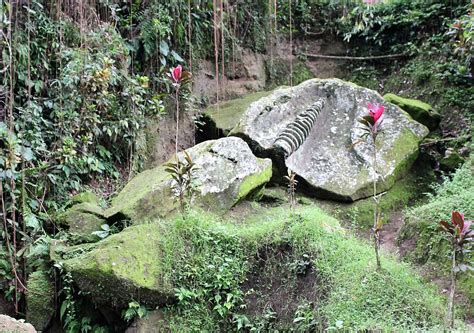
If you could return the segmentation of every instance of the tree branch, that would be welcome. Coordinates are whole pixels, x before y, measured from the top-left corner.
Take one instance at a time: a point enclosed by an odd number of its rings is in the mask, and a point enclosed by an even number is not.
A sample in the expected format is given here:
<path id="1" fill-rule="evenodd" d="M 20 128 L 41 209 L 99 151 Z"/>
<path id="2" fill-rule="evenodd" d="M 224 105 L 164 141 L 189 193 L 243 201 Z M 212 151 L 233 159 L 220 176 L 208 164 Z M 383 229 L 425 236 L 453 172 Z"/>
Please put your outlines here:
<path id="1" fill-rule="evenodd" d="M 344 56 L 328 55 L 314 54 L 302 53 L 302 55 L 308 57 L 308 58 L 323 59 L 344 60 L 356 60 L 365 61 L 376 60 L 385 59 L 402 58 L 407 57 L 410 55 L 401 53 L 401 54 L 382 55 L 378 56 L 361 57 L 357 56 Z"/>

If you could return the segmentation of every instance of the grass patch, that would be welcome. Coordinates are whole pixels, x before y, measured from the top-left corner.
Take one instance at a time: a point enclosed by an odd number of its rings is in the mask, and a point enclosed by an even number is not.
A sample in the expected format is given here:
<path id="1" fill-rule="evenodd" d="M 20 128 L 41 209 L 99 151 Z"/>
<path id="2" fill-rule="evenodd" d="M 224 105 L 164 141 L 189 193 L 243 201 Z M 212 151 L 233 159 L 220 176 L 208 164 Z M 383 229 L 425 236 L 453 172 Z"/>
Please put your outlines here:
<path id="1" fill-rule="evenodd" d="M 436 271 L 438 276 L 448 275 L 450 267 L 450 247 L 449 242 L 439 228 L 439 221 L 444 220 L 450 220 L 452 210 L 457 210 L 465 214 L 466 218 L 469 220 L 474 218 L 474 160 L 472 156 L 468 161 L 452 175 L 452 178 L 446 178 L 444 182 L 440 185 L 435 185 L 435 192 L 429 196 L 428 202 L 426 204 L 410 209 L 405 212 L 406 219 L 399 238 L 400 243 L 408 242 L 414 243 L 414 248 L 407 257 L 407 259 L 418 263 L 436 267 Z M 467 296 L 471 304 L 474 297 L 474 277 L 472 272 L 464 272 L 459 274 L 460 281 L 460 288 Z M 464 260 L 472 265 L 474 257 L 471 252 Z"/>
<path id="2" fill-rule="evenodd" d="M 299 329 L 325 329 L 330 328 L 351 329 L 383 329 L 394 330 L 438 327 L 441 323 L 444 313 L 444 302 L 430 285 L 425 284 L 410 268 L 407 264 L 399 263 L 393 258 L 383 255 L 382 262 L 383 270 L 376 273 L 373 250 L 369 244 L 345 233 L 337 221 L 315 206 L 305 206 L 292 213 L 285 207 L 258 209 L 257 213 L 237 222 L 223 220 L 201 213 L 191 213 L 186 220 L 179 219 L 170 222 L 164 235 L 166 252 L 170 253 L 166 266 L 170 268 L 169 274 L 174 281 L 179 302 L 166 310 L 170 313 L 168 326 L 176 330 L 217 330 L 235 331 L 241 329 L 257 331 Z M 277 297 L 279 302 L 267 303 L 274 306 L 264 307 L 258 298 Z M 277 309 L 276 303 L 285 305 Z"/>

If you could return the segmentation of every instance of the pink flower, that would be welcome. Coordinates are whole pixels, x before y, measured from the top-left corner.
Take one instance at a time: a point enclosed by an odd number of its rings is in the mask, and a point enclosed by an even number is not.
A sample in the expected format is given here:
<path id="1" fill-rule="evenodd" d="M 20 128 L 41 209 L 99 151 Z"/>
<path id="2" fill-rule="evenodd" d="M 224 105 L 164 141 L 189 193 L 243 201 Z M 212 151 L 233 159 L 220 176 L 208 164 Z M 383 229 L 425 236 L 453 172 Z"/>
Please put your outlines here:
<path id="1" fill-rule="evenodd" d="M 375 105 L 371 104 L 373 103 L 367 103 L 370 115 L 374 118 L 374 122 L 377 122 L 382 116 L 385 110 L 384 106 L 379 104 Z"/>
<path id="2" fill-rule="evenodd" d="M 179 65 L 174 68 L 171 69 L 171 73 L 172 79 L 176 82 L 174 83 L 179 83 L 181 81 L 182 73 L 182 67 L 183 66 Z"/>

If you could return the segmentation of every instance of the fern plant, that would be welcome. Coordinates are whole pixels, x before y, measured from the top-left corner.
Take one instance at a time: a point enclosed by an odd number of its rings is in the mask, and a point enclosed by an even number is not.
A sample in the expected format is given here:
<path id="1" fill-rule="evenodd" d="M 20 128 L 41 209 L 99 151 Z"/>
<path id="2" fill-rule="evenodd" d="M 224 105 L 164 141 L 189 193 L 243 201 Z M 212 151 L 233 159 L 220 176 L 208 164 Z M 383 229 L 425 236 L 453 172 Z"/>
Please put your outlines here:
<path id="1" fill-rule="evenodd" d="M 148 315 L 148 311 L 146 307 L 135 301 L 131 301 L 128 305 L 128 308 L 122 311 L 122 317 L 125 321 L 129 322 L 135 318 L 142 318 Z"/>

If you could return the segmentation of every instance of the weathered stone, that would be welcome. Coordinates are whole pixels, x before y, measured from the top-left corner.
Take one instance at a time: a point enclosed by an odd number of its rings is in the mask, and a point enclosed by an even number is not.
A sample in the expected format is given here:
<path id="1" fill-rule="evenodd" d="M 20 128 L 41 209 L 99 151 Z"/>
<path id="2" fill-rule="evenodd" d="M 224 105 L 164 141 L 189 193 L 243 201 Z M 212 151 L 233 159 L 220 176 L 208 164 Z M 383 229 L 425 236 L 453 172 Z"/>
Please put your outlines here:
<path id="1" fill-rule="evenodd" d="M 410 114 L 412 118 L 426 126 L 431 130 L 435 130 L 438 126 L 440 122 L 441 118 L 440 114 L 437 112 L 428 104 L 418 100 L 405 98 L 390 93 L 383 96 L 384 100 L 390 103 L 392 103 L 398 106 L 405 111 Z"/>
<path id="2" fill-rule="evenodd" d="M 127 329 L 124 333 L 156 333 L 171 332 L 167 322 L 165 313 L 160 310 L 156 310 L 149 313 L 143 318 L 139 318 L 135 320 Z"/>
<path id="3" fill-rule="evenodd" d="M 33 326 L 32 325 L 5 315 L 0 314 L 0 332 L 24 333 L 35 333 L 37 332 Z"/>
<path id="4" fill-rule="evenodd" d="M 225 212 L 240 200 L 265 184 L 271 178 L 272 166 L 270 159 L 260 159 L 254 156 L 248 146 L 241 138 L 231 137 L 201 143 L 187 150 L 195 165 L 193 180 L 195 188 L 192 204 L 216 212 Z M 106 211 L 111 220 L 125 217 L 131 219 L 134 223 L 138 223 L 167 215 L 178 207 L 178 203 L 172 191 L 173 181 L 170 175 L 165 171 L 165 167 L 162 165 L 153 169 L 147 170 L 139 174 L 129 182 L 121 192 L 112 200 L 112 207 Z M 179 153 L 179 158 L 184 161 L 184 153 Z"/>
<path id="5" fill-rule="evenodd" d="M 373 172 L 373 149 L 370 143 L 359 143 L 362 132 L 358 119 L 368 113 L 367 103 L 384 103 L 386 109 L 383 130 L 379 135 L 377 141 L 377 192 L 386 191 L 394 184 L 395 180 L 409 168 L 417 156 L 419 143 L 428 133 L 428 129 L 414 120 L 405 112 L 393 104 L 385 103 L 382 97 L 374 91 L 336 79 L 321 80 L 313 78 L 295 87 L 278 89 L 268 96 L 252 103 L 230 134 L 242 137 L 248 142 L 257 156 L 272 157 L 282 175 L 286 173 L 286 167 L 295 171 L 308 191 L 318 197 L 347 201 L 351 201 L 370 196 L 372 192 L 372 184 L 375 176 Z M 297 116 L 319 99 L 324 100 L 324 108 L 320 113 L 309 135 L 300 147 L 284 161 L 274 148 L 275 140 Z"/>
<path id="6" fill-rule="evenodd" d="M 27 305 L 26 320 L 31 323 L 34 327 L 40 331 L 44 331 L 55 313 L 54 302 L 55 293 L 54 284 L 45 271 L 35 271 L 28 276 L 27 286 L 26 301 Z"/>
<path id="7" fill-rule="evenodd" d="M 107 304 L 115 306 L 126 306 L 130 300 L 135 299 L 139 296 L 142 303 L 155 306 L 165 304 L 174 298 L 174 292 L 168 274 L 164 271 L 168 272 L 172 269 L 165 269 L 166 262 L 163 258 L 163 243 L 161 237 L 160 225 L 155 224 L 146 224 L 127 228 L 120 233 L 108 237 L 92 246 L 74 246 L 69 248 L 59 247 L 59 252 L 54 254 L 55 259 L 64 263 L 64 267 L 71 273 L 75 282 L 82 291 L 90 293 L 90 297 L 98 304 Z"/>
<path id="8" fill-rule="evenodd" d="M 451 148 L 448 148 L 445 153 L 444 157 L 439 161 L 440 165 L 440 168 L 446 171 L 453 171 L 463 164 L 465 160 L 458 152 Z"/>
<path id="9" fill-rule="evenodd" d="M 77 243 L 84 242 L 91 242 L 98 241 L 99 237 L 91 233 L 101 230 L 101 225 L 108 222 L 105 218 L 103 209 L 94 203 L 84 202 L 83 203 L 77 204 L 71 207 L 58 217 L 59 223 L 67 228 L 72 241 Z"/>
<path id="10" fill-rule="evenodd" d="M 272 91 L 264 91 L 262 92 L 252 93 L 241 98 L 232 100 L 216 105 L 210 106 L 202 115 L 204 119 L 203 125 L 199 126 L 198 136 L 204 140 L 215 139 L 223 136 L 227 136 L 232 129 L 237 125 L 240 118 L 245 112 L 251 103 L 256 101 L 263 97 L 269 95 Z"/>

